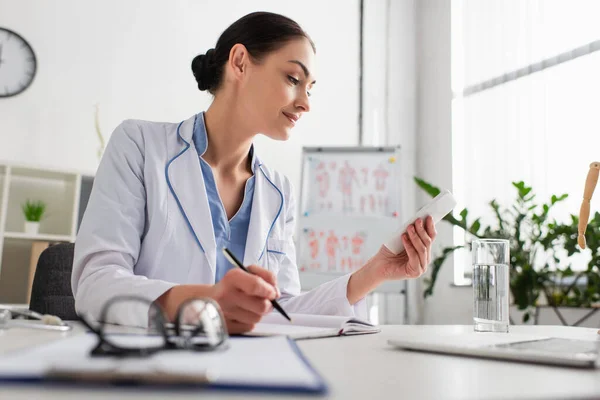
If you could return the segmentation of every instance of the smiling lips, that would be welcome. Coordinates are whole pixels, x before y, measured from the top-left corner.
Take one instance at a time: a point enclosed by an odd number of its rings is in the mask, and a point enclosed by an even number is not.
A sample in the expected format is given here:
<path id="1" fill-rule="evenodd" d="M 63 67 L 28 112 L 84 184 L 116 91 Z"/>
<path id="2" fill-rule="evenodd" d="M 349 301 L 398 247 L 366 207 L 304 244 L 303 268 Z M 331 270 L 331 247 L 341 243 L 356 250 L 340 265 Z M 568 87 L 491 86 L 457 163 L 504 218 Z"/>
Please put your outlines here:
<path id="1" fill-rule="evenodd" d="M 292 114 L 285 112 L 282 113 L 290 120 L 290 121 L 294 126 L 300 117 L 298 115 Z"/>

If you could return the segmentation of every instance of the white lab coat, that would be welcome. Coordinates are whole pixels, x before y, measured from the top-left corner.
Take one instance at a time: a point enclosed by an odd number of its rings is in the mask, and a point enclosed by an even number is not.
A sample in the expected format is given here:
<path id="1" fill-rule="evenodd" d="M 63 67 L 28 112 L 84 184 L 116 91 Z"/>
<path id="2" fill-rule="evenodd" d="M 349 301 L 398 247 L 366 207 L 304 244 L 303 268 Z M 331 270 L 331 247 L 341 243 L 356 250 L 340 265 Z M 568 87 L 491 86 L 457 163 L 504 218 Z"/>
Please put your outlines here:
<path id="1" fill-rule="evenodd" d="M 198 155 L 192 140 L 195 116 L 178 124 L 127 120 L 118 126 L 111 137 L 97 172 L 88 205 L 76 239 L 72 280 L 72 286 L 77 313 L 85 313 L 98 320 L 104 304 L 116 295 L 138 295 L 153 301 L 176 284 L 215 284 L 216 247 L 210 211 Z M 333 280 L 309 292 L 301 294 L 293 238 L 295 219 L 295 206 L 290 182 L 285 176 L 268 168 L 256 157 L 254 195 L 246 247 L 243 262 L 261 266 L 275 273 L 282 296 L 280 302 L 287 312 L 368 317 L 364 298 L 352 307 L 346 297 L 349 274 Z M 148 306 L 133 305 L 116 309 L 105 317 L 106 321 L 125 325 L 148 326 Z"/>

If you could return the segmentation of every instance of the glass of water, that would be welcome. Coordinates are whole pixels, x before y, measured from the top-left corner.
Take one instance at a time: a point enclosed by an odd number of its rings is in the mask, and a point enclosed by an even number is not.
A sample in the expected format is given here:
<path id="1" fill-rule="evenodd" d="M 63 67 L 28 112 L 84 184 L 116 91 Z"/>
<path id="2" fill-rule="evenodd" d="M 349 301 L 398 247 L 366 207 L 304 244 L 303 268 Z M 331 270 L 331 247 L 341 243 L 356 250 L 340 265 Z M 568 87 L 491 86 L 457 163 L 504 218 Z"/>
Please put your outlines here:
<path id="1" fill-rule="evenodd" d="M 473 282 L 474 304 L 473 312 L 474 330 L 480 332 L 508 332 L 509 322 L 509 267 L 510 261 L 509 241 L 501 239 L 480 239 L 472 242 Z"/>

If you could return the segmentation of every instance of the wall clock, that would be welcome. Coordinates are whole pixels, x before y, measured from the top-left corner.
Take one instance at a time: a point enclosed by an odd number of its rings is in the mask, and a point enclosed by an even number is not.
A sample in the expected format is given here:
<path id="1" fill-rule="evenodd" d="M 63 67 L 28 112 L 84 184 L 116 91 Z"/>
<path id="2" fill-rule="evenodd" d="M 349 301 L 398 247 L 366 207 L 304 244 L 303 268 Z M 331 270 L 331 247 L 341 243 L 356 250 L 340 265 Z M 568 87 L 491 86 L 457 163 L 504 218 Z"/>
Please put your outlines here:
<path id="1" fill-rule="evenodd" d="M 9 97 L 14 96 L 22 92 L 30 86 L 36 73 L 37 67 L 37 62 L 35 54 L 29 43 L 21 36 L 17 33 L 9 29 L 0 27 L 0 97 Z"/>

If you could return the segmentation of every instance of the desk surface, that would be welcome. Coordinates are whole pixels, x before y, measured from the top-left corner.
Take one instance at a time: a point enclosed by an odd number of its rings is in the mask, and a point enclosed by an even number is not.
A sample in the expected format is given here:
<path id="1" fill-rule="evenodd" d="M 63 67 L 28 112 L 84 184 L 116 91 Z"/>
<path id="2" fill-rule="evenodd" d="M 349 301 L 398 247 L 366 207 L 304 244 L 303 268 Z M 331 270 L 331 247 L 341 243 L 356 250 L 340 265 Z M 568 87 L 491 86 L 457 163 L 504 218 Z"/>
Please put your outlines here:
<path id="1" fill-rule="evenodd" d="M 535 399 L 600 398 L 600 370 L 584 370 L 442 355 L 396 350 L 387 345 L 387 340 L 400 332 L 418 335 L 423 332 L 471 332 L 472 326 L 415 326 L 383 326 L 380 334 L 298 341 L 299 346 L 307 357 L 330 385 L 330 398 L 366 400 L 384 398 L 427 399 Z M 13 399 L 104 399 L 108 398 L 155 399 L 197 399 L 200 393 L 192 391 L 137 391 L 132 389 L 120 390 L 92 390 L 33 386 L 8 385 L 0 388 L 0 398 Z M 59 338 L 66 334 L 39 330 L 14 328 L 0 332 L 0 353 L 30 346 Z M 555 326 L 511 326 L 511 332 L 571 338 L 594 338 L 598 336 L 596 329 Z M 210 392 L 210 396 L 225 399 L 254 398 L 246 394 L 229 392 Z M 82 332 L 78 326 L 70 335 Z M 255 398 L 264 398 L 258 394 Z"/>

